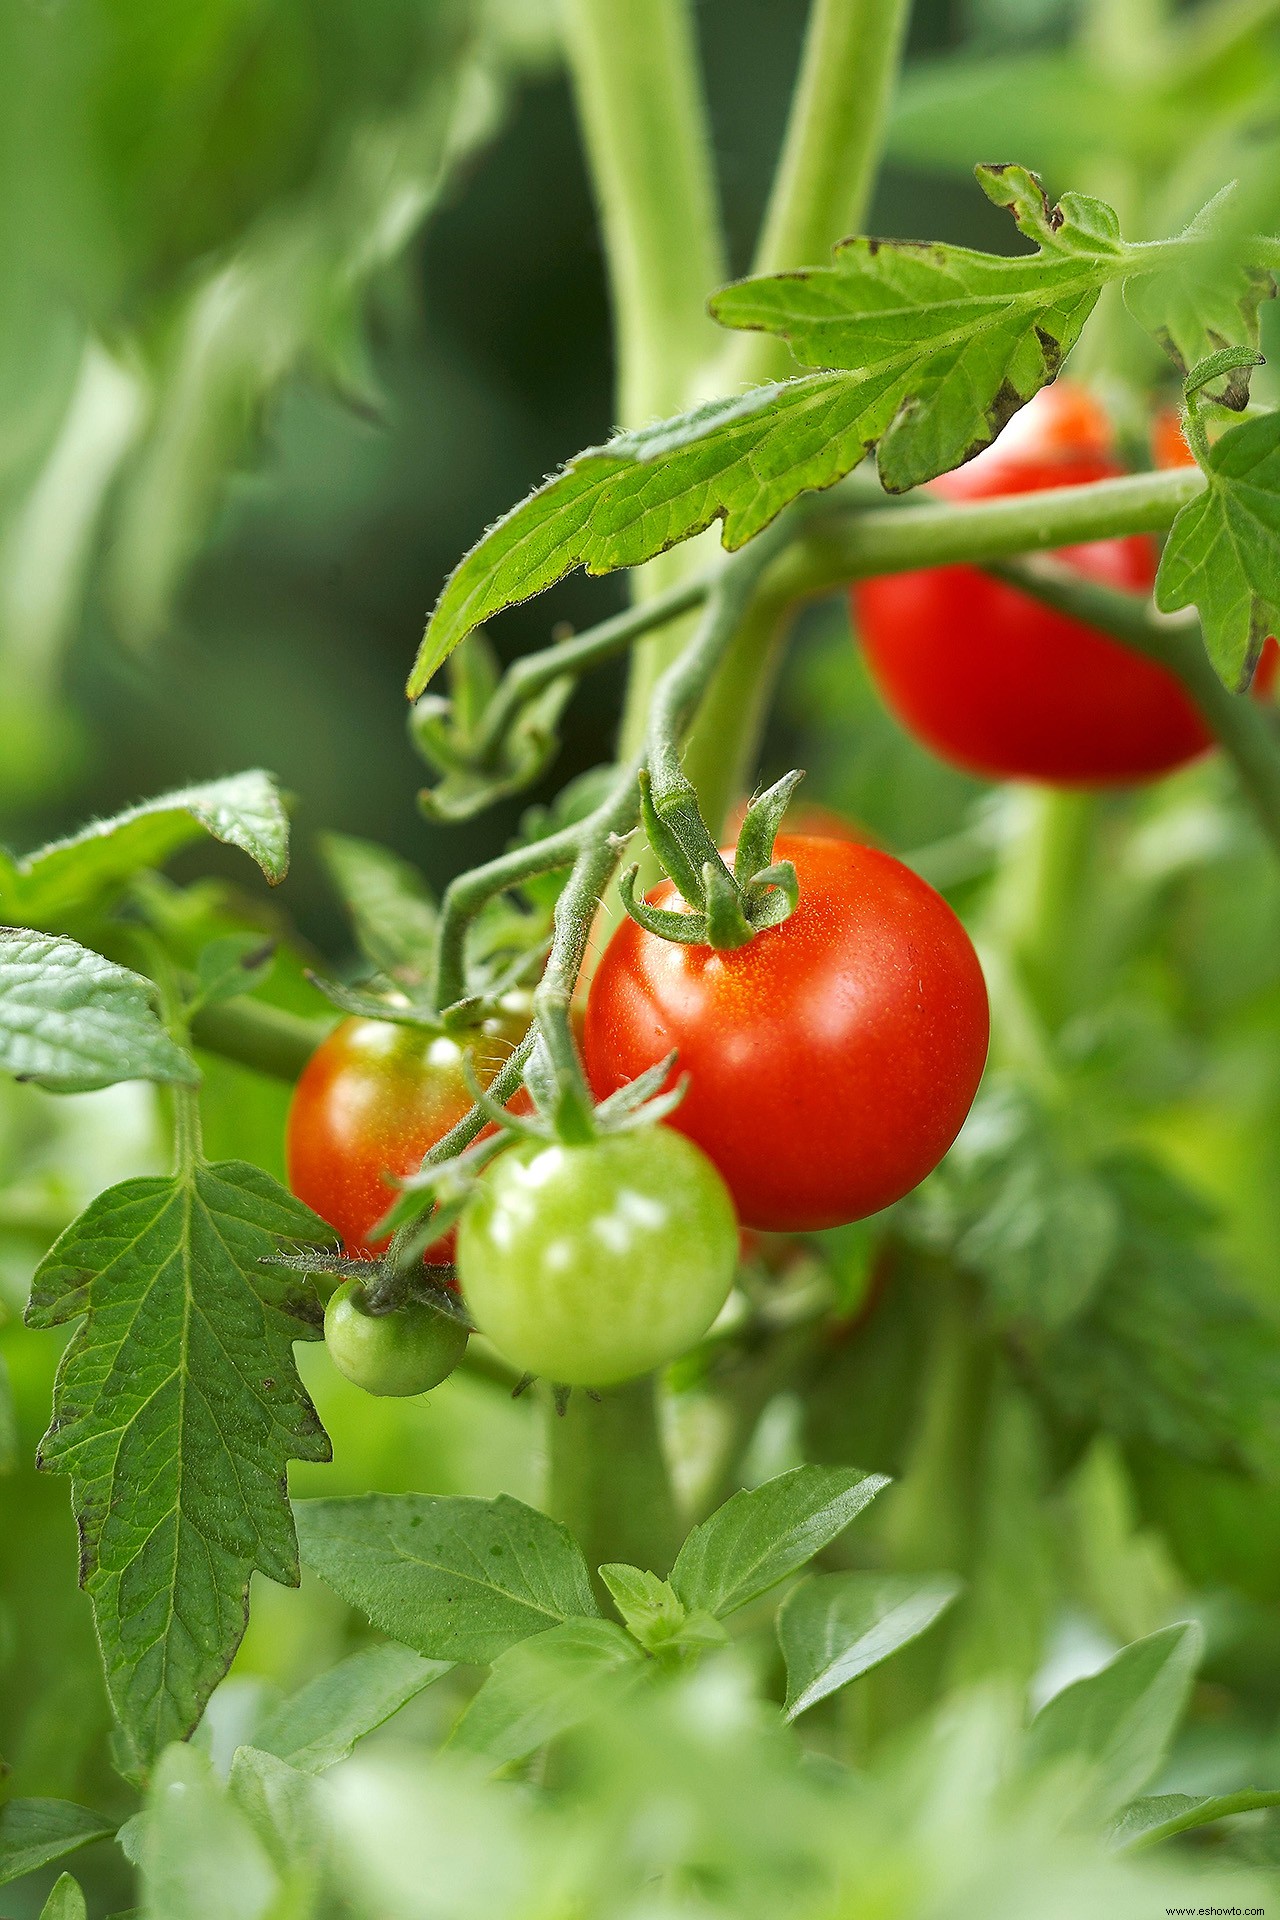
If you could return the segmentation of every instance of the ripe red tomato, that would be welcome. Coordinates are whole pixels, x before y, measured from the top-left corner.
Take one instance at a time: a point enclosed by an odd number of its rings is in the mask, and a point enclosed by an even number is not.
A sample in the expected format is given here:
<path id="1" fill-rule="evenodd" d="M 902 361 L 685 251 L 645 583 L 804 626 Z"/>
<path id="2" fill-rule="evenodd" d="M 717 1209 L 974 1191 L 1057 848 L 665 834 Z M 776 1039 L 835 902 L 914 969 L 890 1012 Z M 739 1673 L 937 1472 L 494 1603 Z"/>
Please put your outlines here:
<path id="1" fill-rule="evenodd" d="M 986 989 L 974 949 L 953 911 L 927 884 L 888 854 L 847 842 L 782 835 L 775 857 L 794 861 L 800 884 L 800 903 L 790 919 L 731 952 L 669 943 L 626 920 L 617 928 L 593 978 L 586 1008 L 584 1053 L 593 1091 L 601 1099 L 676 1048 L 690 1088 L 669 1122 L 700 1146 L 724 1177 L 744 1226 L 792 1232 L 835 1226 L 880 1210 L 914 1187 L 940 1160 L 969 1111 L 985 1063 L 989 1029 Z M 656 905 L 680 905 L 669 882 L 649 896 Z"/>
<path id="2" fill-rule="evenodd" d="M 1026 779 L 1064 786 L 1106 786 L 1156 778 L 1208 749 L 1212 738 L 1183 688 L 1167 670 L 975 569 L 955 566 L 868 580 L 852 588 L 853 610 L 870 672 L 886 704 L 907 729 L 949 762 L 989 777 Z M 973 500 L 1093 482 L 1119 473 L 1105 416 L 1082 390 L 1060 382 L 1043 390 L 1011 420 L 993 447 L 935 484 L 947 500 Z M 1118 588 L 1147 592 L 1155 579 L 1156 545 L 1144 535 L 1065 548 L 1058 556 L 1086 576 Z"/>
<path id="3" fill-rule="evenodd" d="M 425 1154 L 473 1105 L 463 1077 L 464 1052 L 470 1047 L 480 1082 L 489 1082 L 527 1029 L 529 1014 L 524 996 L 514 997 L 511 1009 L 454 1038 L 372 1019 L 345 1019 L 316 1050 L 297 1083 L 287 1120 L 286 1157 L 290 1190 L 339 1232 L 348 1252 L 356 1256 L 378 1251 L 388 1243 L 371 1239 L 372 1230 L 389 1209 L 395 1194 L 383 1175 L 402 1176 L 416 1170 Z M 432 1263 L 452 1260 L 452 1232 L 429 1247 L 424 1258 Z"/>

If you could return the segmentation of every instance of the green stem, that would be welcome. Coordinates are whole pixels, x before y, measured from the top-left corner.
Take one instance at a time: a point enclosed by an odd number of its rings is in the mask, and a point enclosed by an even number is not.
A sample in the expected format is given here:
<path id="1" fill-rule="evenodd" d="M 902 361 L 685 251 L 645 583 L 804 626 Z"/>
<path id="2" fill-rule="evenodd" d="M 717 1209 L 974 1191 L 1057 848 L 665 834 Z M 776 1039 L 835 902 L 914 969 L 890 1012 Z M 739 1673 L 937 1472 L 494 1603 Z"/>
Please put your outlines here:
<path id="1" fill-rule="evenodd" d="M 770 588 L 795 599 L 827 592 L 853 579 L 957 563 L 982 564 L 1018 553 L 1050 549 L 1106 537 L 1167 528 L 1180 510 L 1202 491 L 1206 482 L 1198 469 L 1182 468 L 987 500 L 966 505 L 923 504 L 906 511 L 897 506 L 853 513 L 842 510 L 814 519 L 803 541 L 776 569 Z"/>
<path id="2" fill-rule="evenodd" d="M 813 0 L 783 147 L 759 238 L 753 272 L 771 273 L 825 262 L 836 241 L 864 224 L 880 161 L 886 124 L 910 11 L 909 0 Z M 741 788 L 751 781 L 785 631 L 785 619 L 777 606 L 746 620 L 690 738 L 686 769 L 714 829 Z M 785 375 L 794 368 L 786 344 L 761 333 L 742 333 L 723 349 L 721 383 L 728 390 Z"/>
<path id="3" fill-rule="evenodd" d="M 616 413 L 623 425 L 638 426 L 679 411 L 704 392 L 721 336 L 706 312 L 707 298 L 726 276 L 710 136 L 688 0 L 564 0 L 565 41 L 600 215 L 613 299 L 616 347 Z M 618 750 L 619 760 L 629 761 L 642 745 L 648 704 L 656 683 L 689 637 L 683 625 L 637 648 L 633 656 Z M 702 563 L 697 548 L 687 545 L 632 574 L 632 591 L 639 602 L 662 595 Z"/>
<path id="4" fill-rule="evenodd" d="M 202 1131 L 198 1089 L 175 1085 L 171 1090 L 175 1169 L 181 1175 L 189 1175 L 202 1160 Z"/>
<path id="5" fill-rule="evenodd" d="M 577 675 L 618 655 L 649 633 L 697 607 L 706 596 L 708 581 L 701 576 L 688 580 L 556 645 L 516 659 L 508 668 L 487 709 L 475 749 L 477 761 L 496 751 L 505 733 L 527 703 L 551 683 L 567 674 Z"/>
<path id="6" fill-rule="evenodd" d="M 556 1413 L 548 1395 L 548 1510 L 568 1527 L 582 1547 L 593 1576 L 600 1565 L 620 1560 L 663 1575 L 669 1571 L 679 1542 L 677 1518 L 659 1427 L 656 1379 L 649 1376 L 593 1397 L 579 1390 L 571 1394 L 563 1416 Z"/>
<path id="7" fill-rule="evenodd" d="M 617 349 L 617 397 L 621 423 L 640 426 L 686 405 L 700 369 L 713 355 L 718 335 L 705 310 L 708 293 L 725 278 L 718 205 L 692 22 L 685 0 L 565 0 L 563 11 L 566 48 L 601 220 L 613 300 Z"/>
<path id="8" fill-rule="evenodd" d="M 784 143 L 753 263 L 753 274 L 767 274 L 825 262 L 834 243 L 864 225 L 879 163 L 887 118 L 910 10 L 909 0 L 813 0 Z M 757 333 L 739 336 L 724 352 L 725 380 L 729 389 L 785 375 L 793 363 L 784 344 Z"/>
<path id="9" fill-rule="evenodd" d="M 191 1020 L 191 1038 L 196 1046 L 268 1076 L 289 1082 L 297 1079 L 318 1045 L 332 1029 L 332 1020 L 311 1020 L 256 1000 L 243 997 L 203 1007 Z"/>
<path id="10" fill-rule="evenodd" d="M 728 811 L 752 783 L 758 746 L 783 653 L 790 611 L 773 596 L 762 595 L 744 612 L 731 646 L 710 685 L 690 734 L 684 758 L 684 772 L 698 795 L 702 813 L 713 836 L 720 836 Z"/>
<path id="11" fill-rule="evenodd" d="M 1017 842 L 1007 851 L 983 921 L 989 938 L 999 944 L 1008 961 L 1018 969 L 1034 1003 L 1038 1023 L 1045 1032 L 1056 1030 L 1071 1009 L 1082 939 L 1088 939 L 1079 919 L 1084 879 L 1091 856 L 1099 801 L 1094 793 L 1031 788 L 1019 796 L 1025 815 Z"/>

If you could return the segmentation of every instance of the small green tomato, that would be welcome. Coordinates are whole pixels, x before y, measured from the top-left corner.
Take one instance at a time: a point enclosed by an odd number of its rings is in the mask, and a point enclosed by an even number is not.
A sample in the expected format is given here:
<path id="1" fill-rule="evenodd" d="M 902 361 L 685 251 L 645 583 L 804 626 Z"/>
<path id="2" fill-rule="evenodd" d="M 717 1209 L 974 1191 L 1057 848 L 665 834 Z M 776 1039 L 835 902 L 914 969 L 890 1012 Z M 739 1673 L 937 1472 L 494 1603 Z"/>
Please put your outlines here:
<path id="1" fill-rule="evenodd" d="M 391 1313 L 370 1314 L 358 1280 L 342 1283 L 330 1298 L 325 1315 L 325 1341 L 334 1364 L 346 1378 L 372 1395 L 402 1397 L 422 1394 L 443 1381 L 461 1361 L 469 1334 L 462 1321 L 446 1308 L 414 1302 Z"/>
<path id="2" fill-rule="evenodd" d="M 739 1231 L 728 1192 L 709 1160 L 684 1137 L 663 1126 L 646 1126 L 574 1146 L 529 1141 L 506 1153 L 484 1175 L 458 1229 L 457 1257 L 460 1284 L 473 1319 L 512 1366 L 567 1385 L 606 1386 L 641 1374 L 680 1355 L 705 1333 L 727 1299 L 736 1264 Z"/>

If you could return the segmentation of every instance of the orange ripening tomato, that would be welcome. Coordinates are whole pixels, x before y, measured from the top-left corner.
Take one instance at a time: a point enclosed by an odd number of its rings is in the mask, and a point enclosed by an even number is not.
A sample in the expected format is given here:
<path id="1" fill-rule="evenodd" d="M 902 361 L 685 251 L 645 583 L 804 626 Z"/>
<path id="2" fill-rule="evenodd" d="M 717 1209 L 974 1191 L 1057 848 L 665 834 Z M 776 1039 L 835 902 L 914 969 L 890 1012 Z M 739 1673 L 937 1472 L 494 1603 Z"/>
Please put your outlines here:
<path id="1" fill-rule="evenodd" d="M 519 1005 L 455 1037 L 371 1019 L 345 1019 L 313 1054 L 297 1084 L 286 1123 L 286 1159 L 290 1190 L 339 1232 L 348 1253 L 358 1257 L 383 1250 L 388 1240 L 372 1238 L 374 1228 L 389 1210 L 396 1195 L 386 1176 L 402 1177 L 417 1170 L 426 1152 L 471 1110 L 472 1102 L 463 1074 L 464 1055 L 469 1049 L 481 1084 L 489 1083 L 528 1029 L 529 1011 L 525 996 L 511 996 Z M 453 1260 L 452 1231 L 428 1248 L 423 1259 L 432 1264 Z"/>
<path id="2" fill-rule="evenodd" d="M 602 1099 L 674 1050 L 689 1090 L 667 1122 L 701 1147 L 729 1187 L 742 1225 L 762 1231 L 804 1231 L 844 1224 L 882 1209 L 914 1187 L 942 1158 L 969 1110 L 983 1070 L 990 1032 L 986 988 L 974 948 L 952 909 L 918 876 L 884 852 L 832 839 L 780 836 L 774 857 L 794 862 L 800 885 L 799 904 L 791 917 L 731 952 L 671 943 L 626 920 L 616 929 L 590 985 L 584 1035 L 585 1060 L 595 1096 Z M 679 897 L 669 882 L 649 896 L 655 905 L 678 908 Z"/>
<path id="3" fill-rule="evenodd" d="M 1110 786 L 1155 778 L 1195 758 L 1211 745 L 1211 736 L 1183 688 L 1166 669 L 975 568 L 951 566 L 854 583 L 851 600 L 869 671 L 887 706 L 910 733 L 948 762 L 988 777 L 1024 779 L 1068 787 Z M 995 445 L 934 485 L 947 501 L 968 501 L 1089 483 L 1120 474 L 1107 417 L 1083 389 L 1061 382 L 1042 390 L 1009 422 Z M 1148 592 L 1156 575 L 1157 549 L 1147 536 L 1130 536 L 1063 549 L 1058 557 L 1087 577 L 1122 590 Z"/>

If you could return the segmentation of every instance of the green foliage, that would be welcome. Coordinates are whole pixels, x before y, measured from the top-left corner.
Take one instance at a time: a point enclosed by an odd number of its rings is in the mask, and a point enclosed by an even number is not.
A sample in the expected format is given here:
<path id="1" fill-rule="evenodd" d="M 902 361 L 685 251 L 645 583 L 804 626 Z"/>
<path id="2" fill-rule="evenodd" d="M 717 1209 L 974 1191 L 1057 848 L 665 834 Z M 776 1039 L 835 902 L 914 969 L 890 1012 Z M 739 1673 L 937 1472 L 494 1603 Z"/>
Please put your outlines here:
<path id="1" fill-rule="evenodd" d="M 304 1773 L 320 1773 L 345 1758 L 359 1741 L 449 1671 L 449 1663 L 427 1660 L 403 1646 L 390 1642 L 363 1647 L 321 1674 L 277 1707 L 254 1731 L 254 1746 Z"/>
<path id="2" fill-rule="evenodd" d="M 835 264 L 739 282 L 716 294 L 710 310 L 726 326 L 767 331 L 786 340 L 800 363 L 823 371 L 719 401 L 588 450 L 494 525 L 451 574 L 432 614 L 408 687 L 416 696 L 462 640 L 492 615 L 539 592 L 580 564 L 593 574 L 636 565 L 722 519 L 725 548 L 743 546 L 801 493 L 831 487 L 876 446 L 879 475 L 888 492 L 905 492 L 957 466 L 990 443 L 1011 415 L 1057 373 L 1106 283 L 1141 281 L 1141 314 L 1183 351 L 1206 329 L 1228 328 L 1222 344 L 1256 343 L 1258 301 L 1273 285 L 1266 269 L 1238 266 L 1239 295 L 1195 296 L 1208 269 L 1196 262 L 1207 249 L 1220 261 L 1222 245 L 1201 223 L 1161 250 L 1125 244 L 1113 209 L 1085 195 L 1067 194 L 1056 208 L 1025 167 L 978 167 L 983 191 L 1006 208 L 1037 251 L 1011 259 L 955 247 L 855 238 L 836 248 Z M 1239 404 L 1243 375 L 1235 373 L 1229 395 Z"/>
<path id="3" fill-rule="evenodd" d="M 506 1495 L 493 1500 L 371 1495 L 358 1498 L 302 1502 L 295 1508 L 303 1561 L 378 1627 L 431 1659 L 487 1663 L 520 1641 L 563 1621 L 596 1613 L 585 1562 L 568 1532 L 556 1522 Z"/>
<path id="4" fill-rule="evenodd" d="M 208 1762 L 192 1748 L 174 1744 L 163 1752 L 156 1767 L 151 1812 L 143 1834 L 143 1920 L 222 1920 L 231 1912 L 248 1920 L 267 1920 L 278 1898 L 281 1883 L 267 1850 L 248 1819 L 224 1793 L 212 1774 Z"/>
<path id="5" fill-rule="evenodd" d="M 803 1466 L 735 1495 L 688 1536 L 672 1569 L 671 1585 L 686 1609 L 720 1616 L 731 1613 L 779 1583 L 836 1538 L 887 1484 L 885 1477 L 849 1469 Z"/>
<path id="6" fill-rule="evenodd" d="M 298 1580 L 295 1540 L 283 1483 L 288 1458 L 327 1459 L 329 1444 L 295 1370 L 291 1343 L 315 1335 L 318 1310 L 293 1277 L 263 1264 L 282 1238 L 324 1244 L 330 1231 L 266 1175 L 248 1164 L 230 1163 L 109 1188 L 59 1239 L 36 1273 L 27 1321 L 40 1328 L 80 1320 L 60 1366 L 52 1424 L 41 1446 L 40 1464 L 70 1474 L 82 1546 L 82 1579 L 92 1599 L 111 1695 L 134 1769 L 145 1770 L 168 1741 L 189 1733 L 244 1633 L 250 1572 L 255 1568 L 286 1584 Z"/>
<path id="7" fill-rule="evenodd" d="M 902 1209 L 903 1224 L 918 1244 L 946 1252 L 982 1279 L 990 1312 L 1047 1408 L 1076 1434 L 1102 1429 L 1130 1442 L 1147 1442 L 1189 1458 L 1272 1475 L 1280 1465 L 1280 1431 L 1270 1410 L 1280 1389 L 1280 1323 L 1229 1282 L 1216 1245 L 1214 1211 L 1149 1158 L 1089 1141 L 1080 1114 L 1070 1107 L 1055 1120 L 1025 1090 L 995 1079 L 985 1089 L 945 1166 Z"/>
<path id="8" fill-rule="evenodd" d="M 92 1841 L 111 1834 L 114 1824 L 84 1807 L 66 1801 L 17 1798 L 0 1808 L 0 1884 L 5 1884 L 60 1859 Z"/>
<path id="9" fill-rule="evenodd" d="M 1236 425 L 1211 447 L 1205 472 L 1208 483 L 1205 493 L 1182 509 L 1175 521 L 1160 564 L 1156 587 L 1157 604 L 1168 613 L 1195 603 L 1199 610 L 1209 656 L 1224 682 L 1235 690 L 1248 685 L 1267 635 L 1280 629 L 1280 413 L 1273 413 Z"/>
<path id="10" fill-rule="evenodd" d="M 403 987 L 421 986 L 435 948 L 437 913 L 429 888 L 416 868 L 381 846 L 345 835 L 329 833 L 320 837 L 319 848 L 329 873 L 348 911 L 359 950 L 373 968 Z"/>
<path id="11" fill-rule="evenodd" d="M 487 1781 L 472 1756 L 452 1748 L 434 1757 L 404 1750 L 365 1755 L 331 1775 L 321 1797 L 306 1779 L 267 1775 L 254 1748 L 241 1748 L 225 1788 L 189 1749 L 166 1754 L 150 1794 L 142 1911 L 156 1920 L 211 1920 L 215 1909 L 201 1901 L 201 1878 L 217 1870 L 243 1913 L 262 1916 L 281 1910 L 312 1920 L 338 1902 L 358 1920 L 482 1920 L 536 1920 L 559 1911 L 604 1920 L 643 1904 L 659 1920 L 696 1911 L 731 1920 L 821 1920 L 835 1911 L 854 1920 L 900 1920 L 945 1905 L 1043 1920 L 1066 1909 L 1112 1920 L 1173 1904 L 1263 1904 L 1260 1879 L 1220 1861 L 1204 1879 L 1190 1860 L 1165 1868 L 1107 1852 L 1104 1838 L 1063 1801 L 1061 1763 L 1036 1764 L 1013 1703 L 996 1691 L 971 1693 L 921 1723 L 899 1747 L 858 1772 L 809 1762 L 757 1696 L 743 1664 L 721 1657 L 691 1676 L 636 1690 L 564 1735 L 554 1781 L 534 1790 Z M 1082 1749 L 1069 1762 L 1086 1779 L 1097 1763 Z M 311 1840 L 318 1824 L 331 1838 L 327 1849 Z"/>
<path id="12" fill-rule="evenodd" d="M 18 1077 L 64 1093 L 105 1087 L 123 1080 L 144 1079 L 190 1086 L 198 1082 L 199 1072 L 189 1054 L 169 1036 L 155 1011 L 150 982 L 68 939 L 17 928 L 0 927 L 0 1067 Z"/>
<path id="13" fill-rule="evenodd" d="M 787 1667 L 786 1717 L 791 1720 L 861 1675 L 924 1632 L 956 1598 L 961 1584 L 945 1576 L 926 1579 L 858 1573 L 811 1576 L 791 1591 L 778 1614 L 778 1636 Z"/>
<path id="14" fill-rule="evenodd" d="M 1099 1426 L 1127 1440 L 1141 1440 L 1193 1459 L 1274 1475 L 1280 1462 L 1275 1411 L 1280 1380 L 1280 1332 L 1273 1312 L 1260 1310 L 1227 1283 L 1208 1249 L 1211 1220 L 1185 1189 L 1143 1159 L 1116 1157 L 1102 1168 L 1123 1208 L 1124 1223 L 1113 1264 L 1091 1307 L 1047 1342 L 1036 1358 L 1036 1375 L 1051 1405 L 1077 1427 Z"/>
<path id="15" fill-rule="evenodd" d="M 1149 1782 L 1163 1760 L 1185 1707 L 1203 1648 L 1203 1633 L 1195 1622 L 1168 1627 L 1128 1647 L 1099 1673 L 1076 1682 L 1052 1698 L 1035 1718 L 1027 1735 L 1026 1763 L 1033 1768 L 1062 1768 L 1068 1789 L 1079 1786 L 1100 1815 L 1114 1814 Z M 1070 1769 L 1083 1777 L 1072 1781 Z"/>
<path id="16" fill-rule="evenodd" d="M 55 1884 L 41 1912 L 40 1920 L 87 1920 L 87 1910 L 83 1893 L 79 1885 L 70 1874 L 62 1874 Z"/>
<path id="17" fill-rule="evenodd" d="M 1149 1846 L 1160 1840 L 1243 1813 L 1267 1809 L 1280 1804 L 1280 1792 L 1270 1790 L 1246 1791 L 1229 1795 L 1199 1796 L 1176 1793 L 1145 1797 L 1130 1802 L 1116 1822 L 1113 1831 L 1113 1844 L 1120 1849 Z"/>
<path id="18" fill-rule="evenodd" d="M 465 1711 L 453 1734 L 453 1746 L 482 1757 L 495 1768 L 522 1760 L 592 1716 L 614 1710 L 626 1689 L 644 1677 L 646 1663 L 634 1639 L 614 1623 L 599 1619 L 572 1619 L 507 1648 L 494 1662 L 490 1674 Z"/>

